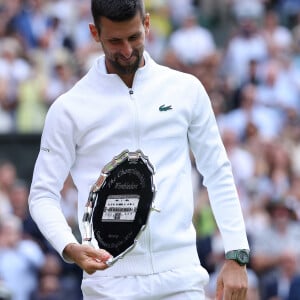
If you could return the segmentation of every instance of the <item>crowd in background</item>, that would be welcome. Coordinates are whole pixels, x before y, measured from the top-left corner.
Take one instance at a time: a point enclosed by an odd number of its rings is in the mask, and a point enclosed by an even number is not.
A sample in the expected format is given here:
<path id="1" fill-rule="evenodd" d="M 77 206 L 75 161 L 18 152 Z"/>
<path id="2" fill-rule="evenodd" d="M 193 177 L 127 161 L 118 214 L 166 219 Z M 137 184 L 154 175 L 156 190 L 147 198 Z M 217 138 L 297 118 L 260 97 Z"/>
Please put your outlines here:
<path id="1" fill-rule="evenodd" d="M 300 0 L 144 0 L 151 17 L 151 30 L 146 42 L 146 49 L 157 62 L 194 75 L 203 83 L 210 97 L 223 141 L 230 159 L 244 215 L 251 248 L 251 260 L 248 267 L 249 279 L 248 300 L 300 300 Z M 49 107 L 58 96 L 70 88 L 88 69 L 101 51 L 100 45 L 93 42 L 88 29 L 88 23 L 92 21 L 90 13 L 90 0 L 0 0 L 0 134 L 41 133 L 45 116 Z M 73 300 L 80 300 L 80 271 L 75 265 L 64 263 L 42 236 L 28 213 L 28 184 L 18 177 L 16 166 L 10 161 L 0 161 L 0 299 L 23 300 L 58 300 L 68 297 Z M 211 277 L 207 290 L 207 298 L 213 299 L 217 271 L 224 259 L 223 245 L 209 206 L 209 200 L 200 174 L 194 168 L 193 177 L 195 192 L 195 221 L 199 256 L 203 265 L 209 270 Z M 69 223 L 79 238 L 76 210 L 76 190 L 69 177 L 62 192 L 62 207 Z"/>

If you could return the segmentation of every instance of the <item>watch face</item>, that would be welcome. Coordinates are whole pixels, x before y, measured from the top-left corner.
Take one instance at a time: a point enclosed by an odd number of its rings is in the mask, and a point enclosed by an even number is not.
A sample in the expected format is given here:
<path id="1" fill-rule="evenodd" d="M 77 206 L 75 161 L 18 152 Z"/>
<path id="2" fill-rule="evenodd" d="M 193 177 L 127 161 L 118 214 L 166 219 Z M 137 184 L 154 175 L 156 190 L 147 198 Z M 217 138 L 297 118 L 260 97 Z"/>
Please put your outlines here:
<path id="1" fill-rule="evenodd" d="M 237 258 L 240 262 L 245 264 L 249 262 L 249 255 L 247 251 L 242 251 L 244 250 L 240 251 L 239 250 L 239 254 L 238 252 Z"/>

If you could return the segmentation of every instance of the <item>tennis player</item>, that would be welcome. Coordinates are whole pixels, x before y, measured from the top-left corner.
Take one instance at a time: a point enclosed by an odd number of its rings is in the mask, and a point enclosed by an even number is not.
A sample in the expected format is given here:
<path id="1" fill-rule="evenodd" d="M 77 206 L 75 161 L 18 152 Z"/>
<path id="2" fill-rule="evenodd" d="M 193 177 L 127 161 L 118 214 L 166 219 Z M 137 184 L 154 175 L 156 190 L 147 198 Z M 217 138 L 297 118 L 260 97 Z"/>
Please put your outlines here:
<path id="1" fill-rule="evenodd" d="M 89 25 L 90 32 L 103 51 L 86 75 L 67 92 L 59 97 L 49 109 L 41 140 L 41 147 L 35 166 L 29 201 L 31 215 L 45 236 L 66 261 L 73 262 L 83 269 L 82 291 L 85 300 L 180 300 L 205 300 L 204 288 L 209 279 L 208 272 L 202 267 L 197 255 L 195 230 L 192 221 L 194 207 L 191 174 L 190 149 L 194 155 L 198 171 L 203 175 L 214 215 L 223 239 L 226 260 L 220 272 L 217 287 L 217 300 L 245 300 L 247 289 L 247 278 L 246 265 L 249 259 L 249 249 L 243 217 L 229 161 L 222 143 L 209 98 L 201 82 L 191 75 L 179 72 L 156 63 L 145 50 L 145 41 L 150 29 L 150 16 L 146 13 L 143 0 L 92 0 L 91 9 L 94 23 Z M 103 249 L 82 244 L 73 236 L 60 207 L 60 192 L 67 177 L 70 172 L 78 191 L 78 215 L 80 224 L 91 186 L 98 179 L 100 169 L 125 149 L 132 151 L 141 150 L 149 158 L 155 169 L 155 182 L 156 188 L 155 205 L 160 211 L 151 212 L 146 229 L 142 233 L 134 249 L 110 267 L 105 263 L 112 255 Z"/>

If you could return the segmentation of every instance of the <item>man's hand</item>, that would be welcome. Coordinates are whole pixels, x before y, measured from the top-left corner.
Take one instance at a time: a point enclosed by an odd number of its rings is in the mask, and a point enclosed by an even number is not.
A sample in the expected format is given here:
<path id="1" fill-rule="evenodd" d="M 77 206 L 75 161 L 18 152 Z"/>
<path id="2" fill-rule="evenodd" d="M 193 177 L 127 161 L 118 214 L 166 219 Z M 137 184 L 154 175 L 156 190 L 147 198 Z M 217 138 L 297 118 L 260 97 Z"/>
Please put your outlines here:
<path id="1" fill-rule="evenodd" d="M 88 274 L 92 274 L 97 271 L 106 269 L 108 266 L 106 263 L 107 260 L 112 257 L 108 252 L 102 249 L 96 249 L 91 246 L 87 245 L 75 244 L 68 244 L 63 251 L 63 255 L 75 263 Z"/>
<path id="2" fill-rule="evenodd" d="M 248 284 L 248 279 L 247 275 L 246 266 L 241 266 L 236 262 L 232 260 L 226 260 L 218 276 L 217 283 L 216 300 L 246 300 Z"/>

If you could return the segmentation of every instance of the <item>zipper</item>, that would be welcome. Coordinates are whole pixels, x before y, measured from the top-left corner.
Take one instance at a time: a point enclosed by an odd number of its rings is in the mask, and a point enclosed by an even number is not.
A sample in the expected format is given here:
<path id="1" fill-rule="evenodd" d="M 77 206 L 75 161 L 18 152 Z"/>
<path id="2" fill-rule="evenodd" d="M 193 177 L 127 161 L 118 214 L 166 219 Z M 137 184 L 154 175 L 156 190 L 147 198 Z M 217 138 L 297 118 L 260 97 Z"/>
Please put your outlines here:
<path id="1" fill-rule="evenodd" d="M 135 140 L 136 150 L 140 149 L 140 134 L 139 125 L 140 121 L 138 108 L 137 101 L 136 96 L 135 98 L 134 90 L 131 88 L 130 87 L 128 91 L 129 93 L 130 99 L 133 104 L 134 112 L 134 119 L 133 117 L 134 123 L 134 134 Z"/>
<path id="2" fill-rule="evenodd" d="M 136 144 L 136 149 L 140 149 L 140 130 L 139 126 L 140 122 L 140 117 L 139 113 L 137 100 L 135 96 L 134 90 L 131 88 L 129 88 L 128 92 L 134 107 L 134 133 Z M 145 245 L 149 252 L 150 260 L 153 273 L 155 270 L 153 261 L 152 246 L 152 239 L 150 225 L 150 220 L 148 220 L 146 227 L 145 231 L 144 229 L 145 241 L 146 245 Z M 153 206 L 153 210 L 157 210 L 154 208 Z M 152 213 L 154 212 L 150 212 L 150 214 Z"/>

